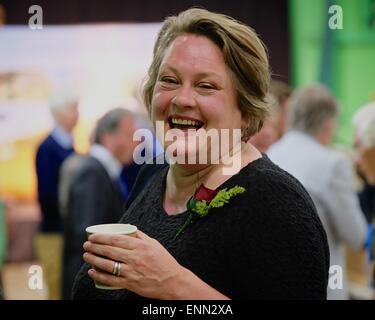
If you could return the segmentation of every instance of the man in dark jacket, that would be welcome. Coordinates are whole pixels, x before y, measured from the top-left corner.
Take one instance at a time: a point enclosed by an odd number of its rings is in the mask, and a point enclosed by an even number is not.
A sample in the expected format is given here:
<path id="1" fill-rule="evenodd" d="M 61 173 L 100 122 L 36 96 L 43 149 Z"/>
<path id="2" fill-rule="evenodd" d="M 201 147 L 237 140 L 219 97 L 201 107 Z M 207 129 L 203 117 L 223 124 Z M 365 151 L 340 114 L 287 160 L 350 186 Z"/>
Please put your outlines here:
<path id="1" fill-rule="evenodd" d="M 107 112 L 98 122 L 93 134 L 93 143 L 88 156 L 83 161 L 72 179 L 67 201 L 67 210 L 64 222 L 64 245 L 63 268 L 63 299 L 70 299 L 72 286 L 76 274 L 83 263 L 83 250 L 82 246 L 86 239 L 86 227 L 97 224 L 112 223 L 117 223 L 123 213 L 124 205 L 129 193 L 129 186 L 121 175 L 124 165 L 130 164 L 133 159 L 133 151 L 137 144 L 133 140 L 133 134 L 136 129 L 136 117 L 128 111 L 119 108 Z"/>

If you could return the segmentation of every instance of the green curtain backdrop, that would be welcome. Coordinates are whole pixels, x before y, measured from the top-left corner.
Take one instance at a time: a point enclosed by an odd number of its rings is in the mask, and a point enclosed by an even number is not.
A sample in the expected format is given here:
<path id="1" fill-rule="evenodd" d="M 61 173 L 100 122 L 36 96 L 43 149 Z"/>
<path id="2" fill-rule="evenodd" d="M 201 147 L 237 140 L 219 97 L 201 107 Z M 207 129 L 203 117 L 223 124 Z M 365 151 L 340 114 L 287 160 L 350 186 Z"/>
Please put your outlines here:
<path id="1" fill-rule="evenodd" d="M 329 0 L 329 4 L 327 0 L 289 0 L 291 52 L 291 76 L 293 85 L 299 87 L 318 82 L 327 83 L 341 103 L 342 107 L 335 143 L 350 145 L 352 141 L 353 131 L 351 122 L 352 116 L 356 109 L 371 100 L 375 100 L 375 0 Z M 343 30 L 327 30 L 329 17 L 327 4 L 341 5 L 343 12 Z"/>

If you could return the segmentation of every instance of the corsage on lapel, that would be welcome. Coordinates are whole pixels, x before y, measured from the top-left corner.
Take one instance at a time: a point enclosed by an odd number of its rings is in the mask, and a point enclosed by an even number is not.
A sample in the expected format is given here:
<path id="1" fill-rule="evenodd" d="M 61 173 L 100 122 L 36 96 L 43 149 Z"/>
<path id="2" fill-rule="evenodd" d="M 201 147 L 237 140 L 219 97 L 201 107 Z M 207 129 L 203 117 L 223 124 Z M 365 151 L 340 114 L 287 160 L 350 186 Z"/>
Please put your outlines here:
<path id="1" fill-rule="evenodd" d="M 190 213 L 187 219 L 180 229 L 179 229 L 174 238 L 175 240 L 193 221 L 194 216 L 198 216 L 203 219 L 209 212 L 213 208 L 218 208 L 223 206 L 228 203 L 231 198 L 243 193 L 246 189 L 242 187 L 238 186 L 233 187 L 229 189 L 225 188 L 220 190 L 214 190 L 207 188 L 202 184 L 195 193 L 189 200 L 187 203 L 187 209 Z"/>

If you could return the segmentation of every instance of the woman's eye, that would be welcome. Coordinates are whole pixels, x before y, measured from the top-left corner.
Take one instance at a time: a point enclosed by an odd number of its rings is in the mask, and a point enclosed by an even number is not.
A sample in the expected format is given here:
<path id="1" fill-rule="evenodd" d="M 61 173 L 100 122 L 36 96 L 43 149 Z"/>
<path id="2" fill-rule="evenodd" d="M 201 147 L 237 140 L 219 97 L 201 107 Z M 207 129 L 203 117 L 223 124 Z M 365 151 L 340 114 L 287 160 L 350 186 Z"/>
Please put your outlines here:
<path id="1" fill-rule="evenodd" d="M 166 84 L 177 84 L 177 80 L 171 77 L 163 77 L 159 80 L 162 82 Z"/>
<path id="2" fill-rule="evenodd" d="M 216 88 L 215 86 L 209 83 L 201 83 L 197 86 L 200 88 L 206 90 L 215 90 Z"/>

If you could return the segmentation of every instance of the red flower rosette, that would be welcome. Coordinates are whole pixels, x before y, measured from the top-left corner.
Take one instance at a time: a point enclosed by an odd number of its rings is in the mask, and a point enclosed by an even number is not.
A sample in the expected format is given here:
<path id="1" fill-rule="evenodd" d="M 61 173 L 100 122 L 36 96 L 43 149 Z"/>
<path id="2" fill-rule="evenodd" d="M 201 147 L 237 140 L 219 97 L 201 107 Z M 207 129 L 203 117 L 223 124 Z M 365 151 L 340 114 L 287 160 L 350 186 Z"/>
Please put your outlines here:
<path id="1" fill-rule="evenodd" d="M 219 190 L 213 190 L 208 188 L 203 185 L 205 184 L 201 184 L 201 185 L 195 193 L 193 198 L 197 201 L 201 201 L 205 200 L 208 203 L 217 195 L 218 191 Z"/>
<path id="2" fill-rule="evenodd" d="M 193 223 L 193 217 L 198 216 L 202 218 L 206 216 L 210 208 L 217 208 L 221 207 L 226 203 L 228 203 L 230 198 L 242 193 L 247 189 L 242 187 L 236 186 L 228 190 L 225 188 L 221 190 L 221 199 L 218 199 L 215 203 L 211 204 L 212 200 L 216 197 L 220 190 L 214 190 L 207 188 L 202 183 L 195 193 L 188 201 L 186 206 L 188 211 L 190 211 L 189 215 L 185 222 L 182 226 L 177 232 L 174 238 L 175 239 L 191 224 Z"/>

